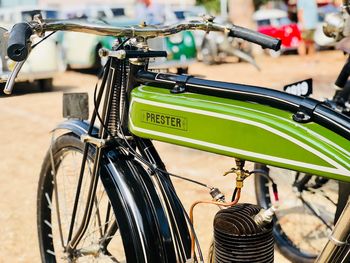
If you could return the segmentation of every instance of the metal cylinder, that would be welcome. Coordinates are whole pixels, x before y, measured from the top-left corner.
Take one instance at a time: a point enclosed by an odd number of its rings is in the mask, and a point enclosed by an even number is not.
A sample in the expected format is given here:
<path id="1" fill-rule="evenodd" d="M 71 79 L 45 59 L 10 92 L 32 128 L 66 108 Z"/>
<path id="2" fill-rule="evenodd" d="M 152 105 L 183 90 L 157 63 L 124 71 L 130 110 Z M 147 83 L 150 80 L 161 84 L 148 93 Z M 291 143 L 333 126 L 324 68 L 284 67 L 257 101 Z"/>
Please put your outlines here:
<path id="1" fill-rule="evenodd" d="M 350 237 L 350 201 L 348 200 L 347 204 L 344 209 L 332 233 L 329 238 L 329 240 L 321 253 L 315 262 L 323 263 L 324 262 L 330 262 L 334 263 L 341 262 L 349 262 L 350 258 L 350 247 L 349 243 Z"/>
<path id="2" fill-rule="evenodd" d="M 253 218 L 260 212 L 261 208 L 255 205 L 249 204 L 238 204 L 233 207 L 219 211 L 216 215 L 214 221 L 214 257 L 216 263 L 227 262 L 254 262 L 269 263 L 274 261 L 274 240 L 272 231 L 273 225 L 272 223 L 261 226 L 257 225 Z"/>

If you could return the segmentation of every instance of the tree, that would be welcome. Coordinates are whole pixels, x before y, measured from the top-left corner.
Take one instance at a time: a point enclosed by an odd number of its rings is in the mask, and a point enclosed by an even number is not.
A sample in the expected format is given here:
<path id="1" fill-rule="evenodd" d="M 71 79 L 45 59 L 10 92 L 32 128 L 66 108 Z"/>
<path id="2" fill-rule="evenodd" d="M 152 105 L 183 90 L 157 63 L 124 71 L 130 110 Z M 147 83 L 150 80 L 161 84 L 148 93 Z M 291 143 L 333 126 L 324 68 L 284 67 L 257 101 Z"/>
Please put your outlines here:
<path id="1" fill-rule="evenodd" d="M 220 0 L 196 0 L 196 4 L 205 6 L 206 9 L 210 12 L 219 13 L 220 9 Z"/>

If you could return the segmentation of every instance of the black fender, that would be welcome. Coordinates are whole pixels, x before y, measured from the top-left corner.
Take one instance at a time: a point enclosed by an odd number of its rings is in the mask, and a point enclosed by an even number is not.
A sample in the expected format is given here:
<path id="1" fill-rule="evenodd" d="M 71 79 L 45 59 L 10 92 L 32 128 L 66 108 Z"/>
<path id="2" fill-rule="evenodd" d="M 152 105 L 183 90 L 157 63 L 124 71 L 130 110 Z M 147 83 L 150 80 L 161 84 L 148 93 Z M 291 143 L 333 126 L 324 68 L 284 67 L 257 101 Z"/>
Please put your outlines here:
<path id="1" fill-rule="evenodd" d="M 133 157 L 128 155 L 118 148 L 104 148 L 101 160 L 100 173 L 100 177 L 107 193 L 112 206 L 115 213 L 126 256 L 128 262 L 177 262 L 175 247 L 169 221 L 154 184 L 150 176 L 143 166 L 136 161 Z M 79 137 L 87 133 L 90 125 L 87 121 L 69 120 L 58 125 L 53 131 L 61 130 L 73 133 Z M 98 129 L 94 128 L 92 134 L 98 134 Z"/>
<path id="2" fill-rule="evenodd" d="M 54 132 L 60 130 L 64 131 L 65 132 L 71 132 L 75 134 L 76 136 L 81 137 L 81 135 L 86 134 L 87 134 L 90 126 L 90 123 L 86 121 L 83 121 L 74 119 L 71 120 L 67 120 L 58 124 L 53 130 Z M 98 133 L 98 128 L 96 127 L 94 127 L 92 131 L 92 135 L 97 135 Z"/>

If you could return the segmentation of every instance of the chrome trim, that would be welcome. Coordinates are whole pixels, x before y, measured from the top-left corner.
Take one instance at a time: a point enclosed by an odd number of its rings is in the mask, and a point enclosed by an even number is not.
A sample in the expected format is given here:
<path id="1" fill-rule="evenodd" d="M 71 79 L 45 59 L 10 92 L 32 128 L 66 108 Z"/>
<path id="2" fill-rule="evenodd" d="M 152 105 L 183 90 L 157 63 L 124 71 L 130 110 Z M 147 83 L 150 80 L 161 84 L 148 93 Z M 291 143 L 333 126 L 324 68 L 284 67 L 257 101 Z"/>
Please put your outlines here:
<path id="1" fill-rule="evenodd" d="M 102 139 L 101 139 L 91 136 L 87 134 L 83 134 L 80 136 L 80 140 L 84 143 L 89 143 L 94 145 L 98 148 L 101 148 L 105 146 L 107 141 L 108 140 Z"/>
<path id="2" fill-rule="evenodd" d="M 341 246 L 348 245 L 348 243 L 346 242 L 341 241 L 336 239 L 335 237 L 331 235 L 330 237 L 329 235 L 329 240 L 335 244 L 337 246 Z"/>
<path id="3" fill-rule="evenodd" d="M 81 32 L 105 36 L 121 36 L 133 38 L 137 37 L 148 38 L 152 38 L 171 35 L 186 30 L 196 30 L 211 31 L 228 32 L 229 28 L 225 26 L 208 21 L 192 21 L 166 26 L 143 26 L 143 25 L 124 27 L 118 27 L 102 24 L 98 24 L 85 21 L 86 22 L 69 20 L 46 21 L 44 20 L 40 23 L 33 21 L 29 23 L 37 34 L 41 35 L 47 31 L 68 31 Z"/>

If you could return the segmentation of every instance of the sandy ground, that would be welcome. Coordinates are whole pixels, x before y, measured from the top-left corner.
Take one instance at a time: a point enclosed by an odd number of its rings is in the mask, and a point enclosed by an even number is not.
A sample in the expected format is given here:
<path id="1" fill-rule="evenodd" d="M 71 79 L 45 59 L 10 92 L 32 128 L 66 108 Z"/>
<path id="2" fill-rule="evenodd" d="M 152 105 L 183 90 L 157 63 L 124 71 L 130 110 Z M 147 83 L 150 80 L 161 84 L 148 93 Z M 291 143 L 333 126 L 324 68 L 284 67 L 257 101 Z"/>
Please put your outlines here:
<path id="1" fill-rule="evenodd" d="M 37 242 L 36 223 L 36 190 L 41 163 L 50 141 L 49 133 L 62 119 L 62 93 L 66 92 L 87 91 L 91 94 L 97 79 L 92 75 L 73 72 L 58 75 L 54 82 L 55 86 L 54 92 L 40 93 L 35 87 L 28 85 L 21 85 L 11 97 L 0 96 L 0 161 L 0 263 L 7 262 L 40 262 Z M 314 78 L 316 98 L 328 97 L 332 93 L 331 86 L 345 59 L 341 52 L 335 51 L 320 52 L 315 57 L 302 59 L 294 55 L 285 56 L 275 59 L 262 56 L 256 59 L 262 70 L 258 71 L 250 65 L 230 63 L 212 66 L 196 64 L 190 68 L 190 73 L 213 79 L 257 85 L 280 89 L 284 85 L 292 82 L 310 77 Z M 216 186 L 229 195 L 233 187 L 233 177 L 225 177 L 221 175 L 235 165 L 233 159 L 188 149 L 157 143 L 168 169 L 172 172 L 200 180 L 208 184 Z M 202 250 L 206 253 L 211 237 L 212 218 L 216 211 L 214 207 L 202 206 L 195 209 L 195 220 L 199 238 L 202 244 Z M 198 187 L 174 180 L 186 208 L 196 199 L 209 199 L 208 192 Z M 242 202 L 256 202 L 252 185 L 252 178 L 247 178 L 242 195 Z M 276 262 L 288 262 L 276 252 Z"/>

